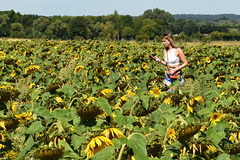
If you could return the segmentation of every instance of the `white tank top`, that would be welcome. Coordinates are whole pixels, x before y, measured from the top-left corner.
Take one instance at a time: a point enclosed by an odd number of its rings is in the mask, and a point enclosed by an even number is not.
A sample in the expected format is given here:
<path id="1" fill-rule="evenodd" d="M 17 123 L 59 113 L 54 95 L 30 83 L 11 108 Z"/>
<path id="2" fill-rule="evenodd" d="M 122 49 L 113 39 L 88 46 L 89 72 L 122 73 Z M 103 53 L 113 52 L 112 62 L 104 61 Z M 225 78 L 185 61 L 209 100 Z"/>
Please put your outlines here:
<path id="1" fill-rule="evenodd" d="M 166 63 L 169 63 L 167 64 L 171 66 L 174 65 L 179 65 L 180 63 L 180 58 L 176 56 L 174 52 L 175 52 L 176 48 L 174 48 L 170 51 L 167 51 L 168 56 L 168 60 L 167 58 L 167 54 L 165 58 L 166 59 L 164 59 Z"/>

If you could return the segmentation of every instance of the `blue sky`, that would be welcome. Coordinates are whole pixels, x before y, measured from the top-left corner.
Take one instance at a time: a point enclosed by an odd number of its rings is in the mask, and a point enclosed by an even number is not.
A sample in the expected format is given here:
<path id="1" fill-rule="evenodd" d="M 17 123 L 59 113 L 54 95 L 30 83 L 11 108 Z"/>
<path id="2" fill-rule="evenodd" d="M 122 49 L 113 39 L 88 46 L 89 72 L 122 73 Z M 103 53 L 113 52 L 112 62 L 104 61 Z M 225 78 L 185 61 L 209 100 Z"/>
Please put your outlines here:
<path id="1" fill-rule="evenodd" d="M 15 12 L 19 12 L 22 14 L 33 14 L 47 16 L 52 16 L 56 15 L 65 16 L 85 16 L 89 15 L 96 16 L 113 14 L 116 9 L 119 15 L 125 15 L 138 16 L 143 14 L 145 10 L 151 9 L 158 8 L 172 14 L 225 14 L 223 13 L 231 14 L 235 14 L 240 15 L 240 10 L 239 8 L 240 4 L 240 0 L 122 0 L 118 1 L 112 0 L 0 0 L 0 11 L 5 11 L 13 9 Z"/>

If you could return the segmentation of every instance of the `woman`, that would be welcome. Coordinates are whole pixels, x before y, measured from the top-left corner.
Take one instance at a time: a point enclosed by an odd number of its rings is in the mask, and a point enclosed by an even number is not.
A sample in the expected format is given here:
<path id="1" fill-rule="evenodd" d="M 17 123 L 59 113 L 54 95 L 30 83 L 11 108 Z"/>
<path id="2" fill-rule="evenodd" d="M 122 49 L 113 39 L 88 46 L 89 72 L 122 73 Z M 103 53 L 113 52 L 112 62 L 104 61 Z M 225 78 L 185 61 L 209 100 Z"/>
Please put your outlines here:
<path id="1" fill-rule="evenodd" d="M 171 78 L 171 74 L 172 75 L 175 73 L 179 73 L 180 75 L 180 84 L 182 85 L 184 84 L 184 80 L 181 71 L 181 69 L 187 66 L 188 64 L 186 57 L 181 48 L 177 47 L 173 39 L 173 35 L 169 33 L 162 35 L 162 41 L 165 48 L 164 53 L 164 61 L 160 60 L 158 57 L 154 56 L 153 59 L 158 62 L 159 62 L 164 65 L 167 66 L 167 70 L 166 75 L 164 80 L 164 84 L 170 86 L 176 79 Z M 180 58 L 182 62 L 181 66 L 180 64 Z"/>

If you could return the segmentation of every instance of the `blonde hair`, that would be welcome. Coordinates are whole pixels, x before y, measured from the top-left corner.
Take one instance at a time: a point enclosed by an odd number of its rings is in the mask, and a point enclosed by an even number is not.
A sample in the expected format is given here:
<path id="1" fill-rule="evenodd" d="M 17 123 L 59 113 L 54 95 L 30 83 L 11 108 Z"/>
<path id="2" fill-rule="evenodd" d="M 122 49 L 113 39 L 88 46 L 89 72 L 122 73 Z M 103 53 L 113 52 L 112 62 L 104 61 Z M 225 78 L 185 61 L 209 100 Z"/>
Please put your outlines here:
<path id="1" fill-rule="evenodd" d="M 171 33 L 165 33 L 167 34 L 163 34 L 162 39 L 164 39 L 168 40 L 173 48 L 177 48 L 179 47 L 175 44 L 173 36 Z M 164 49 L 168 50 L 170 48 L 167 47 Z"/>

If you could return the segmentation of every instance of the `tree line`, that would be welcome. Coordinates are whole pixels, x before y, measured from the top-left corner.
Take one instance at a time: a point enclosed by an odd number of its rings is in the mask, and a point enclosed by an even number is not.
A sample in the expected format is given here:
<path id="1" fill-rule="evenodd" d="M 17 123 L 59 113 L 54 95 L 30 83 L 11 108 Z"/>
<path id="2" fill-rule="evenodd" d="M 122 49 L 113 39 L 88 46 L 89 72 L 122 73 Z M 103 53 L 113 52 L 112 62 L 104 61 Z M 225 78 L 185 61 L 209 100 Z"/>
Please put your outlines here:
<path id="1" fill-rule="evenodd" d="M 232 19 L 239 20 L 240 20 L 240 15 L 232 14 L 218 14 L 214 15 L 208 14 L 174 14 L 173 16 L 178 19 L 178 18 L 182 18 L 195 20 L 208 21 L 213 21 L 228 20 Z"/>
<path id="2" fill-rule="evenodd" d="M 205 41 L 206 40 L 240 40 L 240 19 L 229 19 L 224 17 L 212 20 L 200 20 L 188 19 L 180 17 L 175 17 L 168 12 L 156 8 L 147 10 L 142 15 L 135 17 L 128 15 L 119 15 L 117 11 L 112 14 L 104 16 L 56 16 L 48 17 L 44 16 L 27 14 L 28 15 L 23 15 L 18 12 L 17 13 L 13 10 L 7 11 L 0 11 L 0 37 L 25 38 L 34 38 L 57 39 L 65 40 L 74 39 L 79 40 L 90 39 L 129 40 L 142 40 L 146 41 L 151 40 L 160 41 L 162 34 L 169 32 L 177 36 L 178 40 L 186 40 L 190 41 L 196 39 Z"/>

